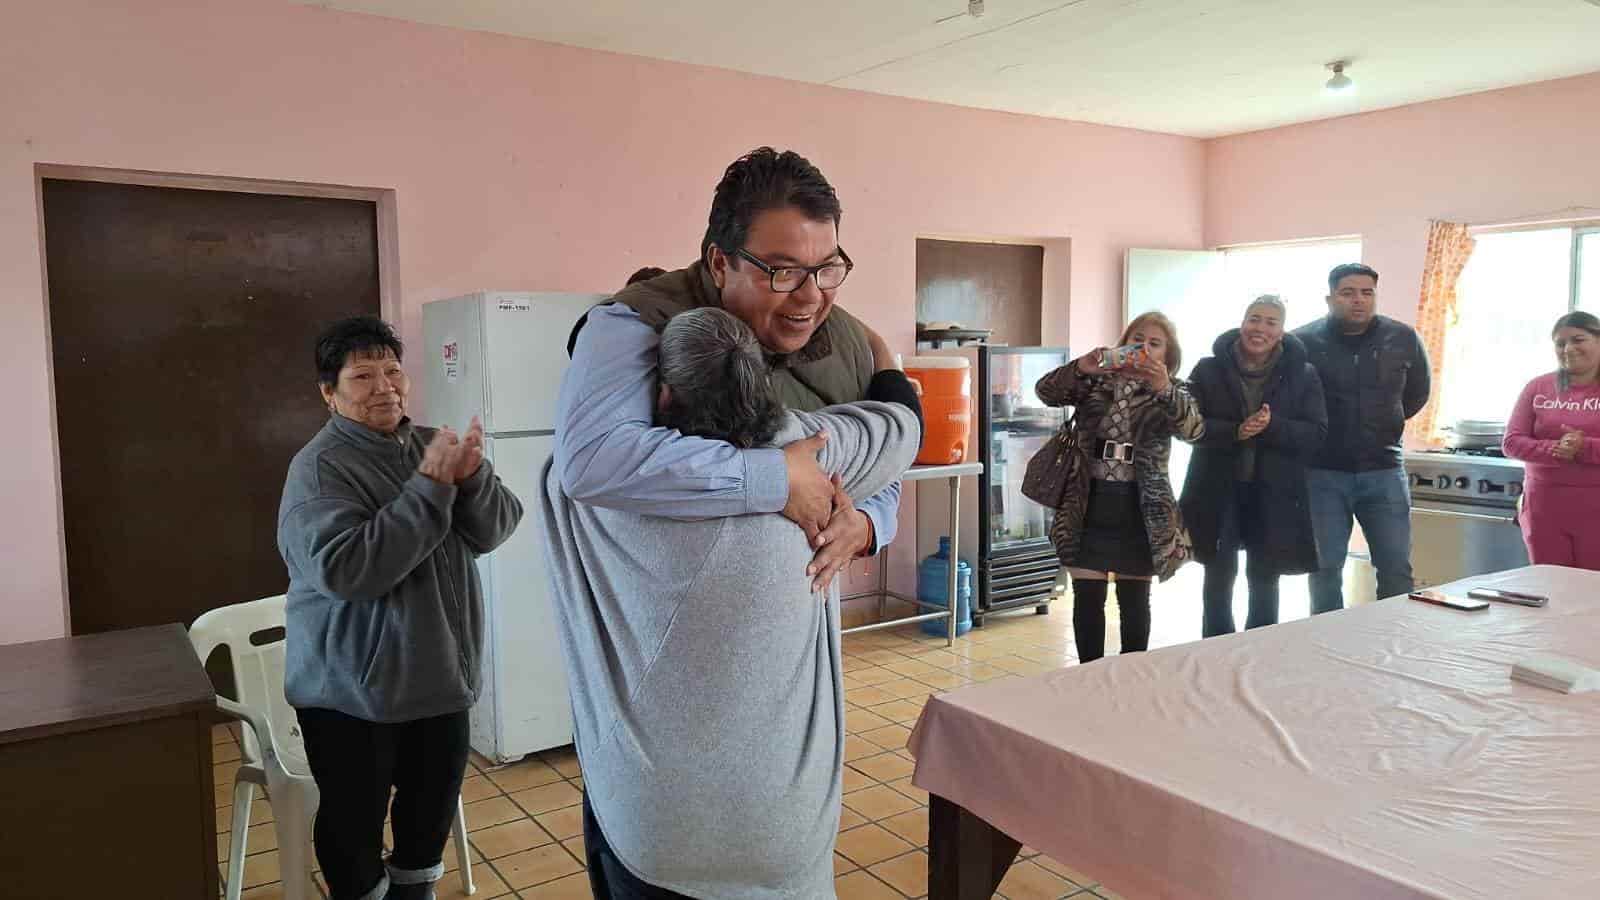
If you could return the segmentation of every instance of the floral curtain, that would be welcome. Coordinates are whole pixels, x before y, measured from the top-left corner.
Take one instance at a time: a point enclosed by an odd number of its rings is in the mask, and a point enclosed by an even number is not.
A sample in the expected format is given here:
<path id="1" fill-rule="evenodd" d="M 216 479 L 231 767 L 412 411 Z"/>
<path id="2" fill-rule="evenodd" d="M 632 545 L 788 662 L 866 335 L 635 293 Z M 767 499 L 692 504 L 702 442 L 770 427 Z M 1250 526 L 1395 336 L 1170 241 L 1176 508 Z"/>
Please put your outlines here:
<path id="1" fill-rule="evenodd" d="M 1456 284 L 1476 243 L 1467 225 L 1447 222 L 1431 221 L 1416 322 L 1416 329 L 1428 354 L 1433 388 L 1428 404 L 1408 425 L 1408 444 L 1435 449 L 1444 443 L 1438 411 L 1445 384 L 1443 370 L 1450 333 L 1458 321 Z"/>

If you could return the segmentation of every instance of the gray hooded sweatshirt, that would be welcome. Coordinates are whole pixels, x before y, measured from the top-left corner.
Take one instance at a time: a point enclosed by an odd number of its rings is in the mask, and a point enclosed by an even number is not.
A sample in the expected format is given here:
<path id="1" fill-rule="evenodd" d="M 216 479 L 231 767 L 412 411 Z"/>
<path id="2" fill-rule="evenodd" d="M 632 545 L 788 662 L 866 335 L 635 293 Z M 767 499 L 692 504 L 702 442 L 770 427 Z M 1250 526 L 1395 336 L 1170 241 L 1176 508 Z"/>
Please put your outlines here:
<path id="1" fill-rule="evenodd" d="M 704 900 L 833 897 L 832 854 L 839 822 L 844 732 L 838 590 L 814 596 L 805 569 L 814 554 L 800 528 L 776 513 L 692 522 L 654 517 L 574 503 L 562 493 L 559 478 L 547 469 L 541 494 L 557 614 L 574 707 L 578 750 L 590 801 L 602 831 L 621 863 L 647 883 Z M 790 411 L 773 444 L 779 446 L 824 430 L 830 437 L 818 459 L 825 472 L 839 473 L 851 497 L 871 496 L 899 478 L 918 452 L 917 414 L 905 406 L 863 401 L 810 413 Z"/>
<path id="2" fill-rule="evenodd" d="M 291 575 L 286 606 L 286 699 L 295 708 L 328 708 L 374 723 L 400 722 L 465 711 L 479 696 L 484 609 L 475 558 L 498 547 L 514 532 L 523 508 L 485 460 L 477 473 L 458 485 L 445 485 L 415 471 L 435 430 L 403 422 L 395 434 L 385 435 L 337 414 L 291 461 L 280 508 L 277 543 Z"/>

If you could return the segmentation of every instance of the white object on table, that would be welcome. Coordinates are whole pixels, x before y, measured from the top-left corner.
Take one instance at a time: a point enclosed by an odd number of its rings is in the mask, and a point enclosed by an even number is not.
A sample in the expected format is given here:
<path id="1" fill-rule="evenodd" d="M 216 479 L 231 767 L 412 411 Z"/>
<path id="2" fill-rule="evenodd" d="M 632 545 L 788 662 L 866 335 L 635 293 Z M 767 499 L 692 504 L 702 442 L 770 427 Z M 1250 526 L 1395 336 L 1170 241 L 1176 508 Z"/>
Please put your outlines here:
<path id="1" fill-rule="evenodd" d="M 1513 664 L 1510 677 L 1514 680 L 1565 693 L 1580 693 L 1600 689 L 1600 672 L 1570 659 L 1548 655 L 1534 655 Z"/>

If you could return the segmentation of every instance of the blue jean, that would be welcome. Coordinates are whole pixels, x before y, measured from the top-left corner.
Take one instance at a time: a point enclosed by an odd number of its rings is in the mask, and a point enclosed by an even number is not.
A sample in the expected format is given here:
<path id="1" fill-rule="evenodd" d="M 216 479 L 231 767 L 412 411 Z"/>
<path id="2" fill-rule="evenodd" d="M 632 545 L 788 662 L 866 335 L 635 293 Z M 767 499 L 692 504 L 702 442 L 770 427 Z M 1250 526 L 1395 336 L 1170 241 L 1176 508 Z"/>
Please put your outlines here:
<path id="1" fill-rule="evenodd" d="M 1225 499 L 1221 517 L 1216 560 L 1204 567 L 1202 635 L 1208 637 L 1234 633 L 1233 594 L 1239 566 L 1239 551 L 1245 550 L 1249 608 L 1246 629 L 1252 629 L 1277 624 L 1279 613 L 1279 578 L 1262 551 L 1260 536 L 1260 492 L 1255 484 L 1238 484 L 1233 497 Z"/>
<path id="2" fill-rule="evenodd" d="M 1400 595 L 1412 590 L 1410 503 L 1409 479 L 1403 466 L 1392 469 L 1355 473 L 1312 468 L 1307 472 L 1311 512 L 1322 568 L 1309 577 L 1312 609 L 1314 615 L 1344 608 L 1342 580 L 1353 520 L 1361 523 L 1377 573 L 1377 598 Z"/>

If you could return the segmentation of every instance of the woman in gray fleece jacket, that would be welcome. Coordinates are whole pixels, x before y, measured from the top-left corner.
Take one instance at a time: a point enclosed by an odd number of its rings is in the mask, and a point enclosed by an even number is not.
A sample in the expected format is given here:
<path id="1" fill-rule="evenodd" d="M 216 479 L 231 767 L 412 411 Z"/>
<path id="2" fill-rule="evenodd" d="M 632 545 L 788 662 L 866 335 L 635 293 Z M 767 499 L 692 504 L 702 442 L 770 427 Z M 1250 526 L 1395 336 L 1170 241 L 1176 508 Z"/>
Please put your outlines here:
<path id="1" fill-rule="evenodd" d="M 389 324 L 370 316 L 335 322 L 320 338 L 315 351 L 319 382 L 331 418 L 290 464 L 279 513 L 278 544 L 290 574 L 286 628 L 286 699 L 295 708 L 321 801 L 313 830 L 316 854 L 334 900 L 426 900 L 443 871 L 441 857 L 455 814 L 468 751 L 468 711 L 478 696 L 484 614 L 475 560 L 509 538 L 522 516 L 522 506 L 483 457 L 483 433 L 476 419 L 464 435 L 413 425 L 405 413 L 409 382 L 401 366 L 402 346 Z M 395 847 L 386 867 L 382 855 L 385 812 L 391 816 Z"/>
<path id="2" fill-rule="evenodd" d="M 542 508 L 558 619 L 574 707 L 577 745 L 585 780 L 585 835 L 591 883 L 596 899 L 690 897 L 700 900 L 768 900 L 833 897 L 833 848 L 840 816 L 844 732 L 838 587 L 817 596 L 805 571 L 814 553 L 801 529 L 777 513 L 688 522 L 589 505 L 565 497 L 558 474 L 546 469 Z M 659 424 L 743 446 L 779 446 L 817 434 L 828 436 L 817 461 L 852 496 L 869 496 L 900 478 L 918 452 L 920 429 L 914 404 L 859 402 L 808 413 L 783 409 L 777 402 L 760 347 L 748 325 L 719 308 L 700 308 L 674 316 L 661 335 Z"/>

